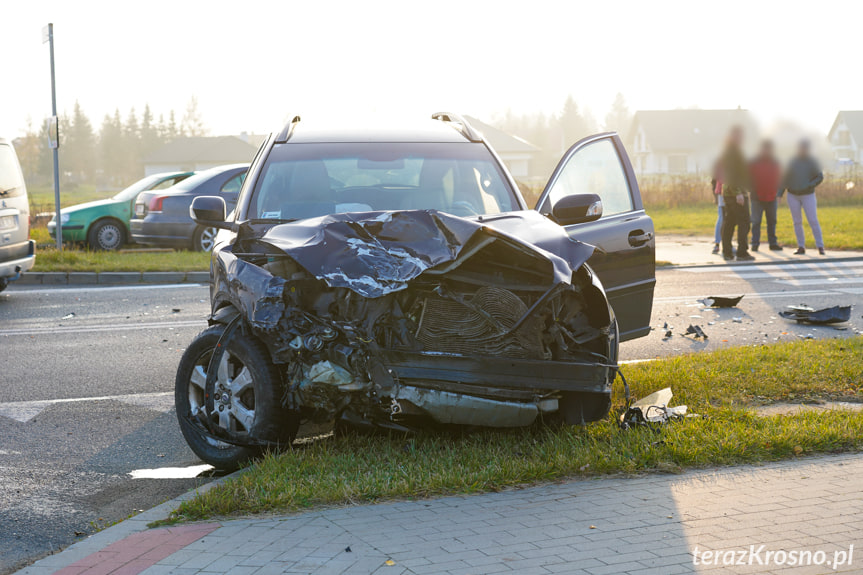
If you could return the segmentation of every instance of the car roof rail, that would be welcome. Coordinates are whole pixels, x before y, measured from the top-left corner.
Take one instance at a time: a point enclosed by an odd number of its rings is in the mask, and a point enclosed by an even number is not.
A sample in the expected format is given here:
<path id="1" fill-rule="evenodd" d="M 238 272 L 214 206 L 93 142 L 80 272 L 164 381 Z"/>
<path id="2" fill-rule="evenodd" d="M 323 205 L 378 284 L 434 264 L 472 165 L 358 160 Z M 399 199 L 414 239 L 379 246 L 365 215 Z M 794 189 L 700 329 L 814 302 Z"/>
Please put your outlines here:
<path id="1" fill-rule="evenodd" d="M 432 114 L 432 119 L 443 121 L 457 125 L 456 128 L 461 133 L 469 140 L 473 142 L 483 142 L 483 135 L 477 131 L 464 117 L 458 114 L 446 112 L 440 112 Z"/>
<path id="2" fill-rule="evenodd" d="M 290 138 L 297 123 L 301 121 L 300 115 L 295 115 L 285 126 L 282 130 L 277 137 L 275 141 L 277 143 L 283 143 L 287 142 Z"/>

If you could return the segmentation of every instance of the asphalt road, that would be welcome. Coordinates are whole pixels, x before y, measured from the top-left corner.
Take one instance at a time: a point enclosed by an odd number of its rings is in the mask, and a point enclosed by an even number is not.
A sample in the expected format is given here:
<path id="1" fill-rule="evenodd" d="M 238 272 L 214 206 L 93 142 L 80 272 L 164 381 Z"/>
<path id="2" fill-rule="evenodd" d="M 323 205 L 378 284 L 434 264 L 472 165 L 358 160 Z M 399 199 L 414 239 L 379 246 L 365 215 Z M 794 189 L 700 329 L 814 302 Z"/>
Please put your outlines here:
<path id="1" fill-rule="evenodd" d="M 143 288 L 11 288 L 0 295 L 0 573 L 5 573 L 69 544 L 91 532 L 180 494 L 208 479 L 131 479 L 133 470 L 196 466 L 202 464 L 186 446 L 173 415 L 173 376 L 183 348 L 206 323 L 208 289 L 202 286 L 160 287 Z"/>
<path id="2" fill-rule="evenodd" d="M 0 574 L 69 544 L 93 531 L 179 494 L 208 479 L 143 479 L 130 476 L 134 470 L 200 466 L 180 435 L 173 411 L 172 387 L 175 369 L 185 346 L 205 324 L 208 293 L 206 286 L 92 287 L 12 287 L 0 295 Z M 863 328 L 863 262 L 825 262 L 808 264 L 720 267 L 659 270 L 652 323 L 656 329 L 647 337 L 621 345 L 621 360 L 639 360 L 733 345 L 757 344 L 808 337 L 847 337 Z M 815 306 L 854 305 L 852 320 L 840 329 L 792 324 L 780 318 L 777 312 L 792 303 Z M 706 309 L 696 300 L 711 295 L 745 295 L 737 309 Z M 709 338 L 705 341 L 681 335 L 690 324 L 700 325 Z M 674 335 L 664 340 L 666 322 Z"/>
<path id="3" fill-rule="evenodd" d="M 695 267 L 678 269 L 666 268 L 657 271 L 657 285 L 652 313 L 652 331 L 649 336 L 621 344 L 620 360 L 639 360 L 741 345 L 754 345 L 812 337 L 817 339 L 852 336 L 863 330 L 863 261 L 846 260 L 808 263 Z M 805 304 L 818 309 L 839 305 L 852 305 L 851 322 L 835 326 L 817 326 L 786 321 L 777 314 L 788 306 Z M 723 309 L 707 308 L 697 300 L 710 296 L 740 296 L 744 296 L 736 308 Z M 699 325 L 707 336 L 706 340 L 683 335 L 690 325 Z M 664 337 L 669 329 L 673 335 L 669 338 Z"/>

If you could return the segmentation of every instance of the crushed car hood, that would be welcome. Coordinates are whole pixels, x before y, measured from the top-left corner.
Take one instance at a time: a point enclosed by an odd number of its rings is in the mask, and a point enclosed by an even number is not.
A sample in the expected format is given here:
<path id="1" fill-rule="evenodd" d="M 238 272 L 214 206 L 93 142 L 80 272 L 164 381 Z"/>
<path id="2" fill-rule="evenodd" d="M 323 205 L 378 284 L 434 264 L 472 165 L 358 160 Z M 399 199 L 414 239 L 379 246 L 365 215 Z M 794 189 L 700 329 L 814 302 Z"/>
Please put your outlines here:
<path id="1" fill-rule="evenodd" d="M 367 298 L 375 298 L 406 288 L 410 281 L 428 270 L 445 270 L 489 241 L 502 240 L 514 247 L 540 255 L 547 260 L 555 283 L 570 283 L 572 272 L 584 264 L 593 253 L 595 247 L 570 238 L 563 228 L 533 210 L 467 219 L 434 210 L 414 210 L 410 211 L 347 213 L 331 215 L 278 225 L 267 231 L 259 241 L 267 243 L 285 252 L 307 271 L 330 286 L 347 288 Z"/>

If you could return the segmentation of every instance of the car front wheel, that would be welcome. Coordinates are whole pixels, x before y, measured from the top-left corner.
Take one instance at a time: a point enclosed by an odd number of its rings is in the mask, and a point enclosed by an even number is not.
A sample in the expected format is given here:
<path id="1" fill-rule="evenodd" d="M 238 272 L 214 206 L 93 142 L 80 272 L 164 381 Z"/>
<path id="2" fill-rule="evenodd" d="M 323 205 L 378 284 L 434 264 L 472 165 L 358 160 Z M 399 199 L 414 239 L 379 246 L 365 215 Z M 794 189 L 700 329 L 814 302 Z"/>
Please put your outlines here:
<path id="1" fill-rule="evenodd" d="M 271 362 L 268 352 L 259 341 L 238 331 L 224 343 L 225 351 L 218 366 L 211 407 L 207 408 L 207 370 L 212 356 L 225 329 L 225 325 L 215 325 L 202 332 L 192 341 L 180 361 L 175 384 L 175 406 L 181 430 L 192 451 L 204 461 L 221 470 L 230 471 L 238 469 L 261 452 L 261 440 L 288 446 L 295 436 L 299 421 L 295 414 L 281 407 L 280 376 Z M 217 437 L 223 433 L 225 437 L 250 444 L 246 446 L 220 441 Z"/>
<path id="2" fill-rule="evenodd" d="M 88 244 L 93 250 L 114 251 L 118 250 L 124 245 L 125 229 L 121 224 L 114 220 L 103 220 L 93 225 L 88 234 Z"/>

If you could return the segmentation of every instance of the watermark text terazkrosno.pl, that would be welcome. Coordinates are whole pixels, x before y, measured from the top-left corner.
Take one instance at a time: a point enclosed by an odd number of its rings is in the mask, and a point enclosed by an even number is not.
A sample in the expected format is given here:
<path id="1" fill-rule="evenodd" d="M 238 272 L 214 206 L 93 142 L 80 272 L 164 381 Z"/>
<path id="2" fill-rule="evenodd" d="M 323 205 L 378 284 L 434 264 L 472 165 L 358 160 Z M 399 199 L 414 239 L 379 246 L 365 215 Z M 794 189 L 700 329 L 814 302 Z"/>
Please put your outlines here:
<path id="1" fill-rule="evenodd" d="M 692 552 L 694 565 L 721 565 L 725 566 L 738 565 L 783 566 L 791 567 L 798 566 L 823 566 L 834 569 L 852 565 L 854 547 L 852 543 L 847 549 L 830 551 L 808 549 L 786 550 L 773 550 L 764 545 L 751 545 L 747 548 L 739 549 L 712 550 L 695 547 Z"/>

